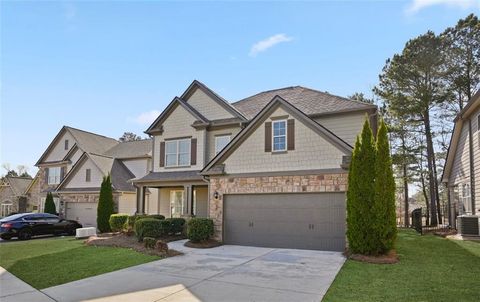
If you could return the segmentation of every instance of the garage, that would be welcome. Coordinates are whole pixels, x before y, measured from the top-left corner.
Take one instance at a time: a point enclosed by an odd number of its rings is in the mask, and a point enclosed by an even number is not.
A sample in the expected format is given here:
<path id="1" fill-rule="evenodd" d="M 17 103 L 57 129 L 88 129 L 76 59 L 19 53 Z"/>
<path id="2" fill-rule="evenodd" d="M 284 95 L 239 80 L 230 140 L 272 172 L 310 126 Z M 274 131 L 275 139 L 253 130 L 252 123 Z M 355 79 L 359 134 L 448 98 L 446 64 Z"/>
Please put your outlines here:
<path id="1" fill-rule="evenodd" d="M 97 207 L 98 203 L 78 202 L 66 202 L 66 220 L 74 220 L 78 221 L 85 227 L 96 227 L 97 223 L 96 224 L 97 212 Z"/>
<path id="2" fill-rule="evenodd" d="M 282 194 L 224 194 L 224 242 L 228 244 L 267 247 L 341 251 L 345 250 L 346 212 L 345 193 L 286 193 Z"/>

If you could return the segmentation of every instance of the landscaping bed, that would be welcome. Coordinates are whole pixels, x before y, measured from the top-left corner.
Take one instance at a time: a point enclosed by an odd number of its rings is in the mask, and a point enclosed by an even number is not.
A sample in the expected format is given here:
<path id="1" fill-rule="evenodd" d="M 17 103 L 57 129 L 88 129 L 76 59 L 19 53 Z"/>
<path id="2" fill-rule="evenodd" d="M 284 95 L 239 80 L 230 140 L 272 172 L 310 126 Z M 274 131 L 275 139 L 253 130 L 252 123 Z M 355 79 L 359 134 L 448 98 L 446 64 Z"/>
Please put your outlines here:
<path id="1" fill-rule="evenodd" d="M 91 246 L 118 247 L 132 249 L 138 252 L 149 255 L 153 255 L 161 257 L 170 257 L 182 254 L 177 251 L 169 249 L 167 254 L 159 250 L 155 249 L 146 248 L 143 242 L 138 242 L 138 239 L 134 236 L 129 236 L 125 234 L 121 233 L 107 233 L 105 234 L 101 234 L 97 236 L 93 236 L 84 241 L 86 245 Z M 168 236 L 164 238 L 158 238 L 163 241 L 167 242 L 184 239 L 186 237 L 179 235 L 181 236 Z"/>
<path id="2" fill-rule="evenodd" d="M 194 248 L 212 248 L 217 247 L 222 245 L 222 243 L 218 241 L 211 239 L 207 239 L 209 240 L 205 240 L 197 242 L 187 241 L 184 245 L 184 246 Z"/>
<path id="3" fill-rule="evenodd" d="M 410 230 L 400 230 L 396 247 L 400 261 L 395 264 L 387 265 L 373 264 L 351 260 L 347 260 L 323 300 L 324 301 L 451 301 L 478 301 L 478 293 L 479 283 L 478 274 L 480 266 L 480 242 L 452 240 L 432 235 L 420 235 Z"/>

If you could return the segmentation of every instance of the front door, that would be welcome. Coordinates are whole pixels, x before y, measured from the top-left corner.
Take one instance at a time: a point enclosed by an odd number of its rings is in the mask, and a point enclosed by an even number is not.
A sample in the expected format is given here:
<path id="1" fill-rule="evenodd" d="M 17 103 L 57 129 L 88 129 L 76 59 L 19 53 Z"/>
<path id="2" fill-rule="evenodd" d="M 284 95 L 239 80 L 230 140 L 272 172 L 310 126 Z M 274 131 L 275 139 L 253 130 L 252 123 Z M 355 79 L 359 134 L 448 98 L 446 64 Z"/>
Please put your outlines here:
<path id="1" fill-rule="evenodd" d="M 184 191 L 182 190 L 173 190 L 171 191 L 170 192 L 170 209 L 171 217 L 181 217 L 181 216 L 184 212 Z"/>

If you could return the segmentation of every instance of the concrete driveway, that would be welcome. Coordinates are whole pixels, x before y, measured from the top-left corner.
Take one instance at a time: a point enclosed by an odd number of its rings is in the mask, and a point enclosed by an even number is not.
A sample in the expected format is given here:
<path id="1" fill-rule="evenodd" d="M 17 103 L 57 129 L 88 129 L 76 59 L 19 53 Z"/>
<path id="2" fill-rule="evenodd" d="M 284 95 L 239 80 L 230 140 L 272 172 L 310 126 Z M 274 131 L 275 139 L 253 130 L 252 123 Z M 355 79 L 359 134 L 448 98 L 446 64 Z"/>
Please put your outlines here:
<path id="1" fill-rule="evenodd" d="M 43 292 L 57 301 L 252 301 L 320 301 L 343 264 L 345 260 L 341 253 L 304 250 L 262 248 L 227 245 L 210 249 L 191 249 L 183 246 L 183 241 L 169 243 L 170 248 L 184 252 L 184 255 L 157 261 L 57 286 L 45 289 Z"/>

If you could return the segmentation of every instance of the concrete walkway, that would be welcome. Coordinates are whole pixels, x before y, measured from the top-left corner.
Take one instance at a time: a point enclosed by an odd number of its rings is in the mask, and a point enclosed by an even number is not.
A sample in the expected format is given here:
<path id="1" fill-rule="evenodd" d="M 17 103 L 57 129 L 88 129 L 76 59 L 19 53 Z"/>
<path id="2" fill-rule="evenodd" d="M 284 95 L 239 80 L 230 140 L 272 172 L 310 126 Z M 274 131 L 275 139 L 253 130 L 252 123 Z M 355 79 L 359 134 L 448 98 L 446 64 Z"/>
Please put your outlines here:
<path id="1" fill-rule="evenodd" d="M 2 267 L 0 267 L 0 302 L 29 302 L 33 301 L 38 302 L 50 302 L 54 300 L 49 297 L 45 294 L 39 291 L 7 271 Z"/>
<path id="2" fill-rule="evenodd" d="M 183 241 L 169 243 L 170 248 L 182 251 L 184 255 L 157 261 L 45 289 L 43 292 L 57 301 L 204 301 L 320 301 L 343 264 L 345 260 L 341 253 L 303 250 L 262 248 L 227 245 L 210 249 L 191 249 L 183 246 Z"/>

